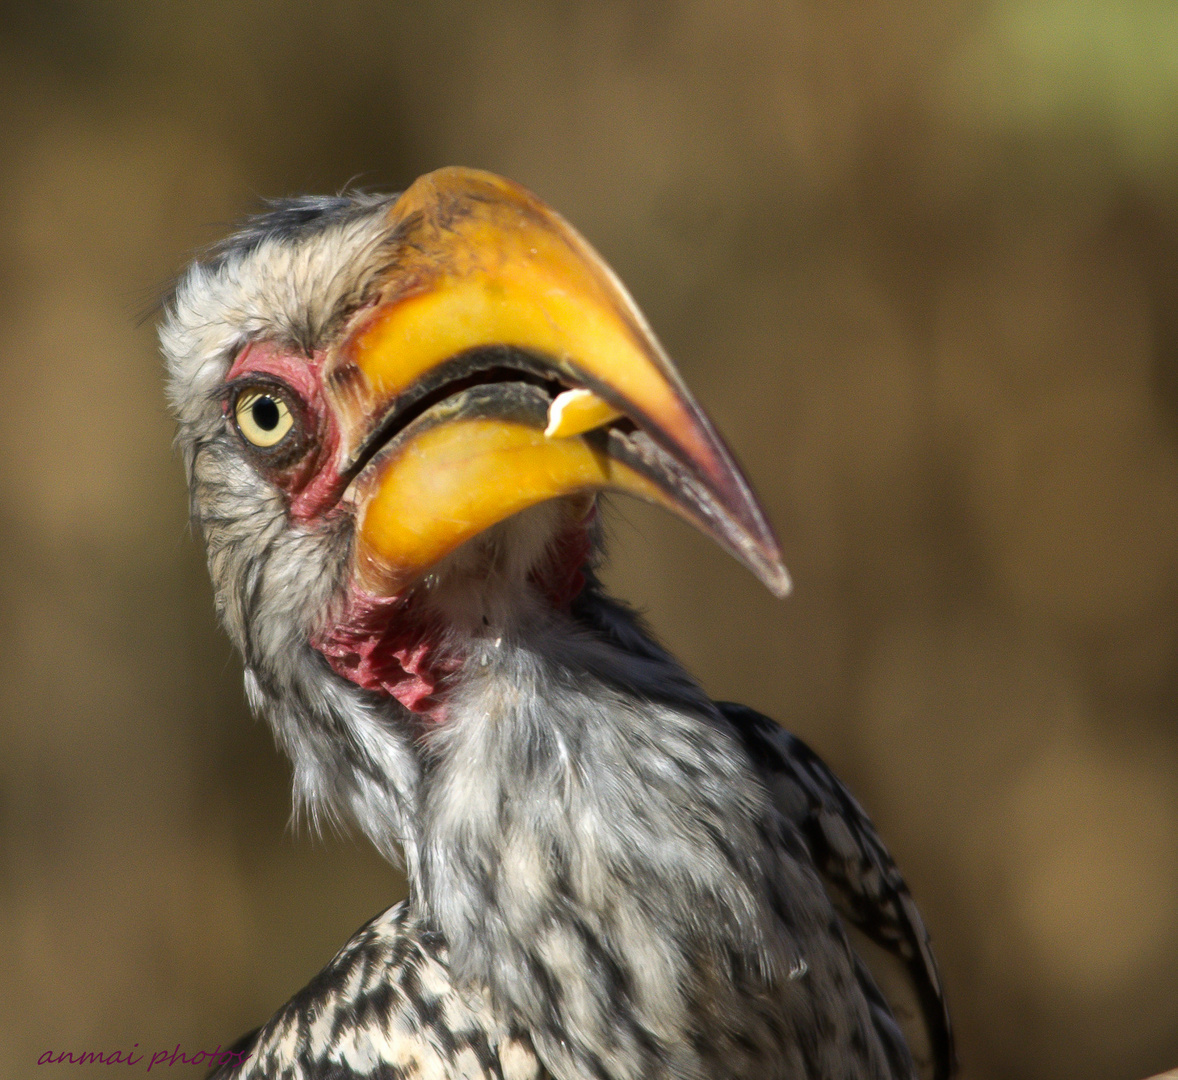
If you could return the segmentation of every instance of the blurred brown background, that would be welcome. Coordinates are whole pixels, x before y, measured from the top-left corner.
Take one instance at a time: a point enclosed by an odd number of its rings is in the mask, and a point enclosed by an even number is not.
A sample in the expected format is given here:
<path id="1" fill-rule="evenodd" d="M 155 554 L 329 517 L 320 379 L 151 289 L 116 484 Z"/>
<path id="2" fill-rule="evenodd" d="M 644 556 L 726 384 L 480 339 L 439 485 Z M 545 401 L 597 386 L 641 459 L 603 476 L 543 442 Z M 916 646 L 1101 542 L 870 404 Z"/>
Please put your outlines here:
<path id="1" fill-rule="evenodd" d="M 442 163 L 480 165 L 522 180 L 568 216 L 612 261 L 749 470 L 779 528 L 797 589 L 783 604 L 684 525 L 626 502 L 615 509 L 612 580 L 714 693 L 763 708 L 813 743 L 862 797 L 907 873 L 937 938 L 968 1078 L 1138 1078 L 1178 1063 L 1178 13 L 1172 0 L 633 0 L 238 2 L 30 0 L 0 4 L 0 999 L 0 1077 L 30 1077 L 43 1050 L 210 1048 L 257 1024 L 322 965 L 358 924 L 401 894 L 402 881 L 362 844 L 290 833 L 287 769 L 243 705 L 238 662 L 214 624 L 201 551 L 190 535 L 151 325 L 136 320 L 186 258 L 264 197 L 361 185 L 394 190 Z"/>

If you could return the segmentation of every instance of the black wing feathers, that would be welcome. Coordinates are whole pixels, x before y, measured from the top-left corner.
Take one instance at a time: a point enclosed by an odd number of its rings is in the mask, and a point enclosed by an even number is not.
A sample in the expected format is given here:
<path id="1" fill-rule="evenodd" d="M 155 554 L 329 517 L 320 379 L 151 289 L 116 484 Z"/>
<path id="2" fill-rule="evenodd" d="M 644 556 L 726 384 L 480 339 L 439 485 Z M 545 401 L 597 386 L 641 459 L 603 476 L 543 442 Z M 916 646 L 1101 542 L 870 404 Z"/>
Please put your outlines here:
<path id="1" fill-rule="evenodd" d="M 813 862 L 827 884 L 836 907 L 849 923 L 905 965 L 918 997 L 930 1045 L 935 1080 L 949 1080 L 956 1072 L 952 1030 L 929 936 L 903 878 L 870 821 L 853 796 L 816 754 L 770 719 L 742 705 L 720 701 L 717 706 L 738 731 L 755 763 L 763 772 L 778 809 L 795 824 L 805 839 Z M 870 976 L 868 995 L 879 1020 L 888 1013 Z"/>

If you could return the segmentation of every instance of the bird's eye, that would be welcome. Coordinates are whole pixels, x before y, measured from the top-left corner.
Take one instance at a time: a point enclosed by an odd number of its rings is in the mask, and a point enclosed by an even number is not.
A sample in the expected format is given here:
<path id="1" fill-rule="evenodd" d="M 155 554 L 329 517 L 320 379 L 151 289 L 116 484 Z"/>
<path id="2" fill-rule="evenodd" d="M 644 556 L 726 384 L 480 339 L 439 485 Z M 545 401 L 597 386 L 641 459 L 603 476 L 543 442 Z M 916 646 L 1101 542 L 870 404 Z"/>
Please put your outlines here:
<path id="1" fill-rule="evenodd" d="M 262 390 L 246 390 L 237 399 L 234 405 L 234 413 L 238 428 L 246 439 L 254 445 L 263 448 L 275 447 L 293 427 L 294 421 L 287 403 L 278 394 Z"/>

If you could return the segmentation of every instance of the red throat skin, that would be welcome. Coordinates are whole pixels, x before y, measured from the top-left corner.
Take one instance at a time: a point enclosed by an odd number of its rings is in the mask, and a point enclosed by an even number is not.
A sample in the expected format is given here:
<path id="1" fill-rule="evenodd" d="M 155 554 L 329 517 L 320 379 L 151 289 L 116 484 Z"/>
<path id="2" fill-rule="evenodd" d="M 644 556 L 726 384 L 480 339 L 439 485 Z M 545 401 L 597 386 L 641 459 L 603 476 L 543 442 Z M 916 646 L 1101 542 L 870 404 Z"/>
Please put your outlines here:
<path id="1" fill-rule="evenodd" d="M 444 707 L 439 695 L 439 683 L 462 665 L 460 657 L 446 654 L 442 648 L 444 632 L 442 627 L 422 614 L 412 600 L 403 596 L 381 597 L 352 589 L 346 606 L 333 625 L 311 639 L 312 646 L 322 653 L 337 674 L 364 689 L 392 696 L 410 711 L 433 721 L 444 720 Z"/>
<path id="2" fill-rule="evenodd" d="M 592 550 L 589 527 L 596 517 L 597 509 L 596 502 L 582 520 L 561 532 L 553 542 L 549 556 L 542 568 L 535 570 L 531 575 L 532 582 L 540 588 L 558 610 L 567 611 L 584 587 L 586 581 L 584 569 Z"/>
<path id="3" fill-rule="evenodd" d="M 352 587 L 344 609 L 335 616 L 333 623 L 312 638 L 311 645 L 322 653 L 336 673 L 361 688 L 392 696 L 410 711 L 434 723 L 445 720 L 445 680 L 461 669 L 465 657 L 437 616 L 423 610 L 424 604 L 414 591 L 391 597 L 378 596 Z M 585 585 L 584 567 L 592 547 L 588 527 L 595 515 L 595 510 L 555 539 L 542 569 L 533 570 L 530 579 L 556 609 L 566 611 Z"/>

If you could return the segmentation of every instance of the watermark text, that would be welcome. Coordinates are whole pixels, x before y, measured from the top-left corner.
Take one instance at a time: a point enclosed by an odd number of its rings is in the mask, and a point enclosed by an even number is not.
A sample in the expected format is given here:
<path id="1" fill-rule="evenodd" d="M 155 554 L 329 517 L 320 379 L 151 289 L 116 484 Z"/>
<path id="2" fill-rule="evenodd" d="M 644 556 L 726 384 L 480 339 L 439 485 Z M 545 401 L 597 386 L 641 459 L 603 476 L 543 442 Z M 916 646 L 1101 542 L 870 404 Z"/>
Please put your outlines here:
<path id="1" fill-rule="evenodd" d="M 252 1055 L 246 1051 L 223 1050 L 220 1044 L 212 1051 L 182 1052 L 178 1042 L 174 1050 L 159 1050 L 150 1055 L 138 1050 L 139 1044 L 135 1043 L 129 1051 L 114 1050 L 106 1052 L 94 1051 L 75 1052 L 46 1050 L 38 1059 L 37 1065 L 62 1064 L 138 1065 L 145 1062 L 147 1073 L 156 1067 L 180 1065 L 199 1065 L 209 1069 L 224 1065 L 239 1066 Z"/>

